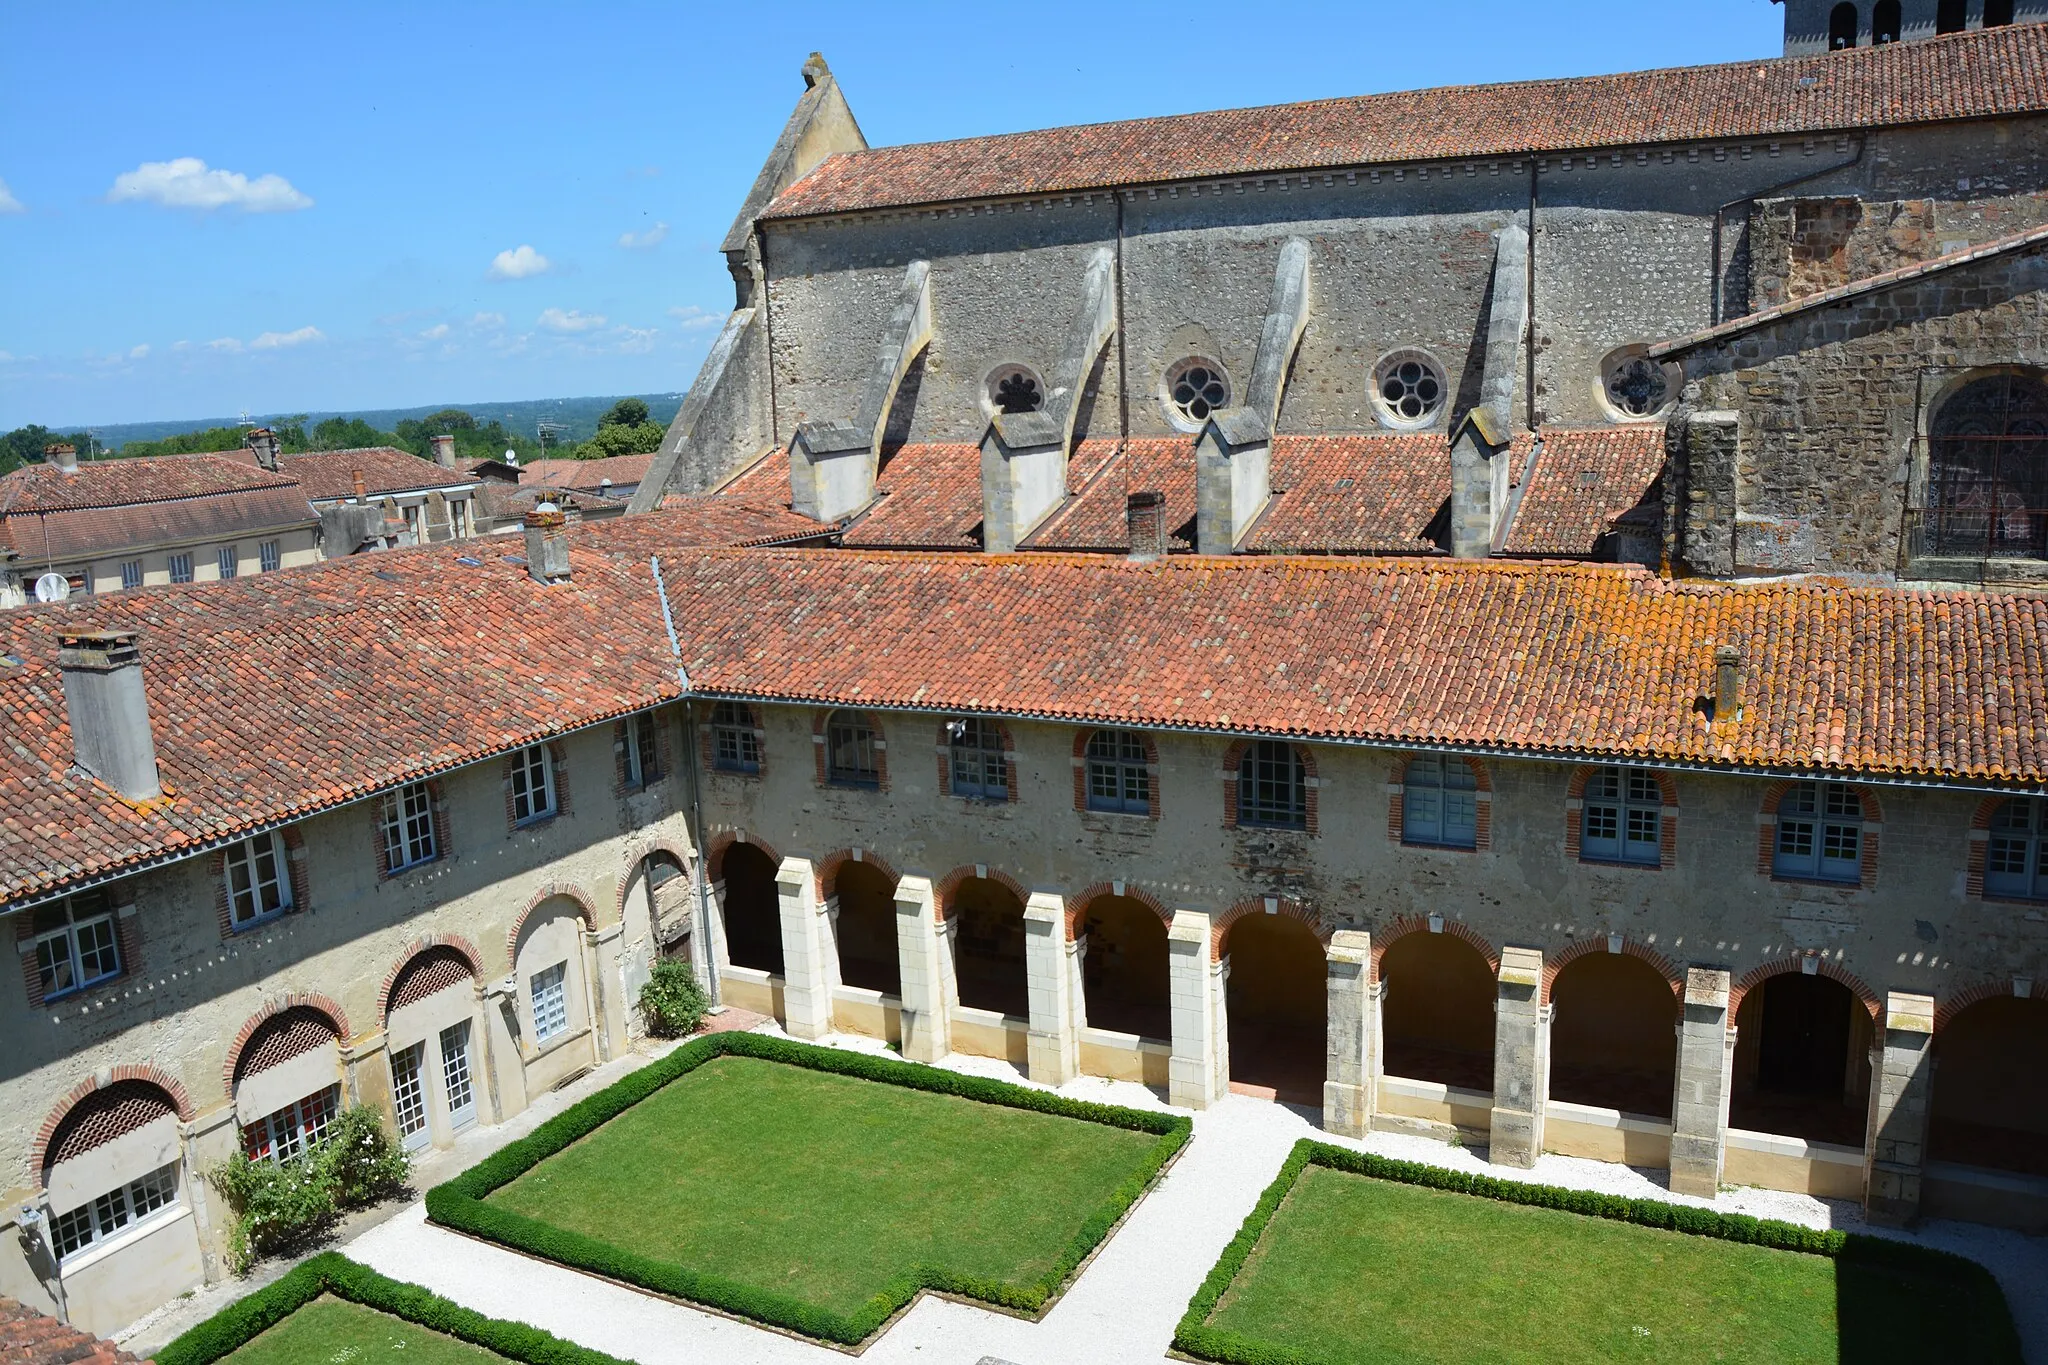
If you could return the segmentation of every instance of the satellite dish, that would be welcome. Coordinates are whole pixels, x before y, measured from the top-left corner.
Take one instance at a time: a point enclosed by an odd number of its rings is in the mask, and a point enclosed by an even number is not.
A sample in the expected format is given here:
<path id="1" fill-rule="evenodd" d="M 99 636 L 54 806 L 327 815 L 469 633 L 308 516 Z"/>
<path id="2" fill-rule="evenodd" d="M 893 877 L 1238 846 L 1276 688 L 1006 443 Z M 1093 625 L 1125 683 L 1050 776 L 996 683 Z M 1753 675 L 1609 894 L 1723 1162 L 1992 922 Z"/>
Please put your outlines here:
<path id="1" fill-rule="evenodd" d="M 62 602 L 68 598 L 70 589 L 68 581 L 63 575 L 53 572 L 48 572 L 40 576 L 36 581 L 34 589 L 37 600 L 44 603 Z"/>

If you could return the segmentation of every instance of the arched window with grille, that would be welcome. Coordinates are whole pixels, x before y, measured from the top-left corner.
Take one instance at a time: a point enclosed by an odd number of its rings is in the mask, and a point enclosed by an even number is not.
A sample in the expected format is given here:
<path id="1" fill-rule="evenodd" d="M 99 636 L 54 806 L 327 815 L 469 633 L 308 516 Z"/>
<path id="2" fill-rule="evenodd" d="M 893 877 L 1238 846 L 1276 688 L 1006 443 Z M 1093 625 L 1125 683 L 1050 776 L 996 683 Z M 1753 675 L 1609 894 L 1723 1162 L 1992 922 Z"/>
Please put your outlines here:
<path id="1" fill-rule="evenodd" d="M 1470 766 L 1459 758 L 1430 754 L 1411 758 L 1403 777 L 1401 842 L 1417 845 L 1469 849 L 1477 847 L 1477 780 Z"/>
<path id="2" fill-rule="evenodd" d="M 2001 803 L 1991 816 L 1985 860 L 1984 890 L 1987 895 L 2019 899 L 2048 899 L 2048 866 L 2044 866 L 2043 847 L 2048 840 L 2048 804 L 2037 798 L 2016 798 Z"/>
<path id="3" fill-rule="evenodd" d="M 1776 841 L 1773 862 L 1774 875 L 1791 879 L 1855 883 L 1861 879 L 1864 813 L 1860 796 L 1853 788 L 1838 782 L 1808 782 L 1795 784 L 1781 797 L 1776 814 Z"/>
<path id="4" fill-rule="evenodd" d="M 1658 866 L 1661 859 L 1663 793 L 1653 774 L 1643 769 L 1609 766 L 1596 769 L 1588 779 L 1583 795 L 1580 857 L 1586 861 Z"/>
<path id="5" fill-rule="evenodd" d="M 1928 478 L 1921 539 L 1923 551 L 1934 555 L 1997 558 L 2048 558 L 2048 386 L 2032 371 L 2007 371 L 1967 381 L 1942 398 L 1928 425 Z"/>
<path id="6" fill-rule="evenodd" d="M 951 795 L 979 800 L 1002 801 L 1009 799 L 1008 768 L 1001 729 L 994 721 L 976 717 L 967 717 L 948 722 L 946 726 Z"/>
<path id="7" fill-rule="evenodd" d="M 880 771 L 876 745 L 876 734 L 870 717 L 864 712 L 843 710 L 832 713 L 827 724 L 827 780 L 831 785 L 861 788 L 877 788 L 880 784 Z"/>
<path id="8" fill-rule="evenodd" d="M 1306 830 L 1308 821 L 1307 773 L 1296 747 L 1283 741 L 1262 740 L 1247 746 L 1240 762 L 1237 790 L 1237 812 L 1239 825 Z"/>
<path id="9" fill-rule="evenodd" d="M 1134 731 L 1103 729 L 1092 734 L 1086 747 L 1086 804 L 1088 810 L 1147 815 L 1151 809 L 1151 780 L 1143 738 Z"/>

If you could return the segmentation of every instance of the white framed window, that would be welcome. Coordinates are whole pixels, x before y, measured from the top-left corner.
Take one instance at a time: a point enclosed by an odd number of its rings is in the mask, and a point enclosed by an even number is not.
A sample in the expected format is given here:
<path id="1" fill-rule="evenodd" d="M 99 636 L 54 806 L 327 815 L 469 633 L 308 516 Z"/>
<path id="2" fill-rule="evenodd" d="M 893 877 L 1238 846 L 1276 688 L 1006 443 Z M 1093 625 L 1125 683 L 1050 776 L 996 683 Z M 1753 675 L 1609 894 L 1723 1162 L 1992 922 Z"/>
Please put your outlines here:
<path id="1" fill-rule="evenodd" d="M 170 582 L 180 584 L 186 584 L 194 581 L 193 556 L 187 552 L 168 555 L 168 569 Z"/>
<path id="2" fill-rule="evenodd" d="M 457 499 L 449 501 L 448 506 L 452 536 L 456 539 L 466 539 L 469 535 L 469 511 L 467 499 Z"/>
<path id="3" fill-rule="evenodd" d="M 759 737 L 751 714 L 747 708 L 738 703 L 727 701 L 714 705 L 710 721 L 713 745 L 713 766 L 722 771 L 758 773 L 761 765 L 761 750 Z"/>
<path id="4" fill-rule="evenodd" d="M 1307 829 L 1307 787 L 1305 766 L 1292 743 L 1263 739 L 1248 746 L 1240 762 L 1237 796 L 1237 812 L 1239 825 L 1292 829 Z"/>
<path id="5" fill-rule="evenodd" d="M 1863 813 L 1859 795 L 1843 783 L 1799 783 L 1785 793 L 1778 806 L 1776 848 L 1773 863 L 1774 874 L 1785 878 L 1853 883 L 1860 881 Z"/>
<path id="6" fill-rule="evenodd" d="M 543 1043 L 566 1031 L 568 1026 L 566 986 L 566 962 L 556 964 L 533 975 L 530 980 L 530 996 L 536 1043 Z"/>
<path id="7" fill-rule="evenodd" d="M 34 943 L 42 1000 L 50 1001 L 121 975 L 122 968 L 112 907 L 103 893 L 90 892 L 76 895 L 33 912 Z"/>
<path id="8" fill-rule="evenodd" d="M 1602 767 L 1588 779 L 1583 798 L 1580 847 L 1582 860 L 1657 866 L 1661 863 L 1662 791 L 1652 774 L 1638 768 Z"/>
<path id="9" fill-rule="evenodd" d="M 441 1057 L 444 1092 L 451 1127 L 460 1130 L 475 1121 L 475 1099 L 469 1059 L 470 1021 L 464 1020 L 441 1030 L 438 1039 Z"/>
<path id="10" fill-rule="evenodd" d="M 239 561 L 238 549 L 233 546 L 222 546 L 217 551 L 218 577 L 223 580 L 233 579 L 237 576 Z"/>
<path id="11" fill-rule="evenodd" d="M 838 711 L 829 716 L 827 727 L 827 779 L 830 785 L 877 789 L 881 783 L 875 732 L 867 714 L 856 711 Z"/>
<path id="12" fill-rule="evenodd" d="M 224 873 L 228 890 L 231 928 L 238 931 L 268 920 L 292 908 L 293 898 L 282 842 L 276 834 L 266 831 L 231 847 L 225 855 Z"/>
<path id="13" fill-rule="evenodd" d="M 966 718 L 948 722 L 950 777 L 950 792 L 957 797 L 1005 802 L 1009 797 L 1007 769 L 1000 730 L 994 722 L 978 718 Z"/>
<path id="14" fill-rule="evenodd" d="M 2044 865 L 2044 848 L 2048 848 L 2048 809 L 2039 798 L 2016 798 L 2001 803 L 1993 813 L 1986 852 L 1984 891 L 1989 895 L 2022 899 L 2048 899 L 2048 865 Z"/>
<path id="15" fill-rule="evenodd" d="M 173 1162 L 119 1187 L 78 1208 L 53 1218 L 50 1229 L 56 1254 L 62 1260 L 88 1248 L 177 1204 L 179 1181 L 178 1163 Z"/>
<path id="16" fill-rule="evenodd" d="M 514 819 L 517 824 L 531 823 L 551 817 L 556 813 L 555 790 L 549 753 L 545 744 L 529 746 L 516 755 L 513 762 L 512 779 Z"/>
<path id="17" fill-rule="evenodd" d="M 1469 849 L 1476 848 L 1477 782 L 1470 766 L 1458 758 L 1439 755 L 1420 755 L 1411 760 L 1404 775 L 1402 841 L 1408 844 Z"/>
<path id="18" fill-rule="evenodd" d="M 423 1079 L 425 1043 L 421 1041 L 393 1054 L 393 1101 L 397 1129 L 404 1146 L 409 1150 L 425 1145 L 429 1138 L 427 1109 Z"/>
<path id="19" fill-rule="evenodd" d="M 1151 781 L 1143 738 L 1135 732 L 1122 730 L 1097 730 L 1086 745 L 1087 805 L 1090 810 L 1150 815 Z"/>
<path id="20" fill-rule="evenodd" d="M 659 759 L 657 720 L 652 713 L 641 712 L 629 717 L 626 724 L 625 756 L 627 784 L 640 789 L 661 779 L 662 774 Z"/>
<path id="21" fill-rule="evenodd" d="M 120 566 L 121 584 L 123 590 L 138 588 L 144 584 L 143 563 L 139 560 L 123 561 Z"/>
<path id="22" fill-rule="evenodd" d="M 259 543 L 259 571 L 263 573 L 276 572 L 281 566 L 281 555 L 280 542 L 276 540 L 267 540 Z"/>
<path id="23" fill-rule="evenodd" d="M 244 1127 L 244 1145 L 247 1155 L 253 1160 L 287 1161 L 301 1155 L 326 1132 L 339 1111 L 339 1087 L 337 1083 Z"/>
<path id="24" fill-rule="evenodd" d="M 383 805 L 382 825 L 388 873 L 395 873 L 433 860 L 439 856 L 434 828 L 431 792 L 427 782 L 418 780 L 386 796 Z"/>
<path id="25" fill-rule="evenodd" d="M 408 504 L 401 508 L 405 524 L 414 544 L 424 544 L 426 539 L 422 532 L 422 510 L 419 504 Z"/>

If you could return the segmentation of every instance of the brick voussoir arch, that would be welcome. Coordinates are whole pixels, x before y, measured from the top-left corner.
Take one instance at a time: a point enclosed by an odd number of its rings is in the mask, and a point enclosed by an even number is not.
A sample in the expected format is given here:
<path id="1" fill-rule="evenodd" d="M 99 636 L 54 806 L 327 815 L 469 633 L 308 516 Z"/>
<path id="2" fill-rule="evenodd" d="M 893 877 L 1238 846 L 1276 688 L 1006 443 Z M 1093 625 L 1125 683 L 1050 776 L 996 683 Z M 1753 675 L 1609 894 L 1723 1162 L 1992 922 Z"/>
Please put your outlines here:
<path id="1" fill-rule="evenodd" d="M 848 847 L 832 852 L 815 865 L 815 883 L 816 893 L 821 902 L 835 893 L 837 876 L 844 865 L 850 862 L 874 867 L 892 886 L 900 880 L 900 875 L 890 863 L 870 849 L 863 847 Z"/>
<path id="2" fill-rule="evenodd" d="M 654 853 L 662 853 L 672 857 L 687 874 L 692 867 L 692 860 L 679 842 L 657 835 L 636 840 L 629 844 L 624 859 L 625 871 L 620 878 L 614 906 L 614 921 L 623 919 L 626 900 L 641 864 Z"/>
<path id="3" fill-rule="evenodd" d="M 734 845 L 741 844 L 752 846 L 764 854 L 778 869 L 782 860 L 780 853 L 770 844 L 751 835 L 746 830 L 733 830 L 719 834 L 711 841 L 705 861 L 708 880 L 714 883 L 723 881 L 723 864 L 725 856 Z"/>
<path id="4" fill-rule="evenodd" d="M 559 897 L 568 899 L 576 905 L 587 929 L 596 927 L 597 913 L 595 901 L 584 889 L 574 883 L 551 881 L 544 884 L 535 891 L 515 920 L 507 936 L 508 962 L 516 965 L 518 942 L 533 912 L 547 901 Z"/>
<path id="5" fill-rule="evenodd" d="M 90 1077 L 74 1086 L 50 1112 L 39 1128 L 32 1147 L 30 1169 L 33 1179 L 40 1182 L 49 1164 L 50 1145 L 67 1117 L 76 1106 L 102 1090 L 124 1082 L 135 1082 L 153 1086 L 163 1091 L 181 1122 L 191 1122 L 196 1116 L 196 1109 L 182 1083 L 166 1072 L 150 1064 L 127 1064 L 112 1068 L 104 1087 L 98 1077 Z"/>
<path id="6" fill-rule="evenodd" d="M 1080 924 L 1090 904 L 1097 899 L 1106 896 L 1120 896 L 1139 901 L 1152 911 L 1170 928 L 1173 916 L 1172 912 L 1157 896 L 1143 888 L 1121 881 L 1102 881 L 1066 898 L 1066 931 L 1069 941 L 1077 938 Z"/>
<path id="7" fill-rule="evenodd" d="M 261 1027 L 275 1017 L 293 1009 L 307 1008 L 325 1015 L 336 1030 L 336 1042 L 344 1042 L 354 1037 L 345 1012 L 340 1005 L 329 996 L 315 992 L 294 992 L 272 1000 L 245 1022 L 228 1051 L 223 1067 L 224 1088 L 227 1095 L 233 1097 L 237 1072 L 243 1051 L 251 1038 Z"/>
<path id="8" fill-rule="evenodd" d="M 1323 922 L 1314 906 L 1291 897 L 1272 897 L 1258 896 L 1241 900 L 1221 913 L 1211 923 L 1211 955 L 1213 960 L 1220 961 L 1224 955 L 1223 948 L 1230 931 L 1238 921 L 1248 916 L 1268 914 L 1268 904 L 1272 904 L 1272 913 L 1286 915 L 1303 923 L 1313 932 L 1320 944 L 1327 948 L 1334 931 Z"/>
<path id="9" fill-rule="evenodd" d="M 377 1018 L 381 1020 L 388 1018 L 390 1011 L 390 994 L 399 977 L 418 955 L 432 949 L 447 949 L 456 952 L 466 960 L 473 975 L 480 979 L 484 976 L 481 957 L 475 946 L 462 936 L 434 934 L 413 940 L 397 958 L 385 975 L 379 989 Z"/>
<path id="10" fill-rule="evenodd" d="M 976 878 L 994 881 L 1010 890 L 1021 904 L 1028 904 L 1030 892 L 1022 883 L 1008 873 L 984 864 L 959 866 L 934 885 L 934 903 L 935 917 L 940 923 L 949 918 L 952 898 L 964 882 Z"/>
<path id="11" fill-rule="evenodd" d="M 1744 974 L 1731 989 L 1727 1018 L 1734 1020 L 1745 997 L 1750 990 L 1774 976 L 1805 970 L 1803 964 L 1808 961 L 1818 963 L 1813 973 L 1845 985 L 1859 999 L 1874 1022 L 1882 1022 L 1883 1000 L 1861 979 L 1817 952 L 1805 952 L 1785 955 L 1763 963 Z"/>
<path id="12" fill-rule="evenodd" d="M 2012 980 L 2008 978 L 1995 980 L 1985 979 L 1949 993 L 1938 1003 L 1935 1018 L 1936 1033 L 1948 1026 L 1955 1016 L 1972 1006 L 1989 999 L 2014 997 Z M 2020 998 L 2048 1001 L 2048 979 L 2037 978 L 2032 981 L 2028 995 Z"/>
<path id="13" fill-rule="evenodd" d="M 1388 946 L 1412 934 L 1437 932 L 1457 938 L 1475 948 L 1487 962 L 1489 970 L 1497 976 L 1500 968 L 1499 952 L 1487 939 L 1463 923 L 1446 917 L 1439 917 L 1441 929 L 1433 929 L 1429 917 L 1405 915 L 1390 920 L 1384 928 L 1373 935 L 1371 955 L 1371 981 L 1381 980 L 1381 961 Z"/>
<path id="14" fill-rule="evenodd" d="M 1580 940 L 1569 945 L 1554 955 L 1546 954 L 1543 969 L 1541 1001 L 1549 1004 L 1555 979 L 1564 967 L 1582 957 L 1612 953 L 1609 936 L 1602 935 Z M 1683 997 L 1685 982 L 1684 973 L 1669 957 L 1644 944 L 1623 935 L 1619 948 L 1619 955 L 1634 957 L 1647 963 L 1664 977 L 1676 996 Z"/>

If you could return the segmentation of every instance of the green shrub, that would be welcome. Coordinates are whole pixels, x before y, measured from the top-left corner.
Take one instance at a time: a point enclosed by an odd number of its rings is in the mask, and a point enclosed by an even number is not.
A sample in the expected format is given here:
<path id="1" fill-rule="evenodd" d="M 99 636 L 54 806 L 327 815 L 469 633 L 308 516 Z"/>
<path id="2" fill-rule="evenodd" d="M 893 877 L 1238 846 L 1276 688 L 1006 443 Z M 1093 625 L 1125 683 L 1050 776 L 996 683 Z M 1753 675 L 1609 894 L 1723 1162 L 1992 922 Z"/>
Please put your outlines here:
<path id="1" fill-rule="evenodd" d="M 651 979 L 641 988 L 637 1003 L 648 1033 L 659 1038 L 683 1037 L 698 1031 L 709 1005 L 708 997 L 687 962 L 663 958 L 653 963 Z"/>
<path id="2" fill-rule="evenodd" d="M 343 1112 L 308 1150 L 286 1161 L 253 1160 L 239 1152 L 208 1176 L 235 1216 L 229 1232 L 228 1261 L 234 1274 L 245 1274 L 258 1259 L 288 1248 L 327 1223 L 341 1210 L 370 1204 L 400 1191 L 410 1172 L 409 1157 L 392 1139 L 376 1110 L 359 1106 Z"/>

